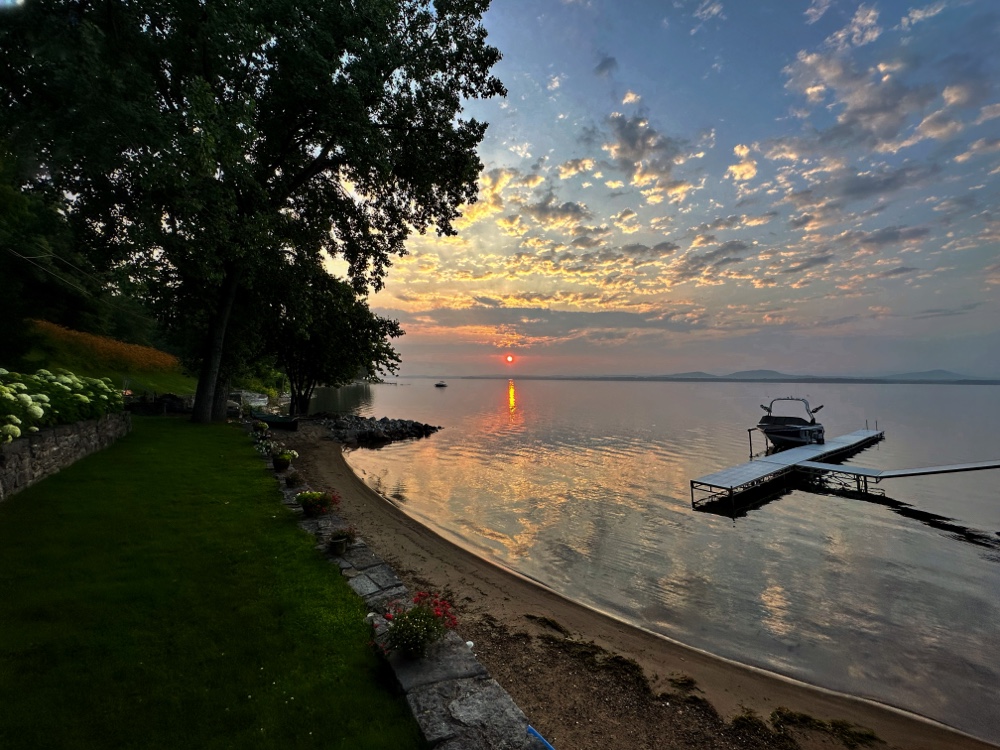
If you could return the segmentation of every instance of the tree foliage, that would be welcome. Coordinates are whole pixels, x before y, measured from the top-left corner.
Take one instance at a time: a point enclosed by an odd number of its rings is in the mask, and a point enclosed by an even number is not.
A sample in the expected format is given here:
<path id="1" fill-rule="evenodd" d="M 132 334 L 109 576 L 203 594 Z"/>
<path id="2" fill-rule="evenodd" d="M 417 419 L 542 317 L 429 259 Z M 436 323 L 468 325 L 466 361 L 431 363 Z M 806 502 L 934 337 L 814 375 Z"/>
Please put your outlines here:
<path id="1" fill-rule="evenodd" d="M 310 257 L 343 256 L 356 289 L 380 288 L 393 256 L 405 254 L 404 242 L 411 231 L 451 234 L 461 204 L 474 202 L 480 163 L 475 152 L 487 125 L 461 116 L 463 100 L 506 93 L 490 70 L 501 55 L 487 43 L 481 19 L 489 0 L 232 0 L 210 4 L 188 0 L 36 0 L 0 16 L 0 125 L 16 151 L 31 167 L 30 188 L 60 200 L 80 248 L 100 267 L 126 269 L 130 281 L 142 280 L 162 318 L 172 323 L 194 320 L 200 333 L 196 354 L 201 363 L 195 419 L 210 419 L 233 308 L 242 292 L 263 290 L 291 252 Z"/>
<path id="2" fill-rule="evenodd" d="M 400 360 L 389 341 L 404 334 L 397 322 L 376 316 L 350 284 L 329 275 L 320 267 L 300 264 L 284 268 L 284 284 L 267 319 L 272 322 L 269 337 L 269 348 L 288 377 L 291 391 L 290 414 L 306 414 L 314 388 L 318 385 L 342 386 L 359 377 L 378 379 L 383 373 L 396 371 Z"/>

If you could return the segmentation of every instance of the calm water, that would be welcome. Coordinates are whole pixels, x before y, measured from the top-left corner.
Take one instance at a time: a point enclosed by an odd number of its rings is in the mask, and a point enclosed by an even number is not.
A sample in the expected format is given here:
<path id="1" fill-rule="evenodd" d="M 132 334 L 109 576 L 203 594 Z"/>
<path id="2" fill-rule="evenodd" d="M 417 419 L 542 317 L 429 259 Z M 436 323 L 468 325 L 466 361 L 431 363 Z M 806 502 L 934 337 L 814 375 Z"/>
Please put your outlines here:
<path id="1" fill-rule="evenodd" d="M 887 497 L 872 501 L 794 489 L 734 519 L 691 509 L 689 479 L 748 460 L 747 428 L 756 423 L 760 404 L 778 395 L 807 395 L 814 406 L 823 403 L 822 420 L 830 437 L 879 423 L 888 439 L 849 460 L 852 464 L 880 468 L 901 468 L 1000 459 L 1000 391 L 999 387 L 587 382 L 452 380 L 444 390 L 416 378 L 396 385 L 357 386 L 340 393 L 340 404 L 368 416 L 414 419 L 445 427 L 431 438 L 350 453 L 347 460 L 373 487 L 396 499 L 409 514 L 485 557 L 515 569 L 576 600 L 692 646 L 813 683 L 909 709 L 993 741 L 1000 741 L 1000 470 L 883 481 Z"/>

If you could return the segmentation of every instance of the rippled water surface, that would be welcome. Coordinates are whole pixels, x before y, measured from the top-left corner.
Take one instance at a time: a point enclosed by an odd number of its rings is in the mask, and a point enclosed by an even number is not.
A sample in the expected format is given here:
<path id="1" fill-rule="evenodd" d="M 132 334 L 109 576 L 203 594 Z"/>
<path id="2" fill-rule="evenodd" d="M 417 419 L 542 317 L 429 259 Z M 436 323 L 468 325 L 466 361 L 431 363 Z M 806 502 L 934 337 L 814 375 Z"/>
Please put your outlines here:
<path id="1" fill-rule="evenodd" d="M 447 389 L 416 379 L 344 391 L 318 408 L 353 405 L 359 414 L 418 420 L 445 427 L 431 438 L 349 453 L 348 462 L 376 489 L 396 499 L 408 513 L 485 557 L 515 569 L 579 601 L 690 645 L 816 684 L 906 708 L 1000 743 L 1000 470 L 889 480 L 880 483 L 887 497 L 866 499 L 794 489 L 734 518 L 691 509 L 689 480 L 748 460 L 748 431 L 760 413 L 758 404 L 783 395 L 807 395 L 814 405 L 825 403 L 821 418 L 830 437 L 879 423 L 887 440 L 849 460 L 849 464 L 890 469 L 1000 459 L 1000 388 L 994 386 L 790 384 L 452 380 Z"/>

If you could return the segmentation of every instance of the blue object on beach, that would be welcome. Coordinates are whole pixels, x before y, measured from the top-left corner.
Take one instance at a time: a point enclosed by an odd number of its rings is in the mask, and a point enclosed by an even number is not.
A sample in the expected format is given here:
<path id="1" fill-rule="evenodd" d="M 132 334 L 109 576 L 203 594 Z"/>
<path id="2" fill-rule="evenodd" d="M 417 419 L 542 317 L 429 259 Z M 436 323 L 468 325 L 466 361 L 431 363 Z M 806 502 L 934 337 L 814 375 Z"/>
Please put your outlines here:
<path id="1" fill-rule="evenodd" d="M 528 725 L 527 728 L 527 733 L 535 737 L 541 741 L 548 750 L 555 750 L 555 748 L 542 737 L 532 726 Z"/>

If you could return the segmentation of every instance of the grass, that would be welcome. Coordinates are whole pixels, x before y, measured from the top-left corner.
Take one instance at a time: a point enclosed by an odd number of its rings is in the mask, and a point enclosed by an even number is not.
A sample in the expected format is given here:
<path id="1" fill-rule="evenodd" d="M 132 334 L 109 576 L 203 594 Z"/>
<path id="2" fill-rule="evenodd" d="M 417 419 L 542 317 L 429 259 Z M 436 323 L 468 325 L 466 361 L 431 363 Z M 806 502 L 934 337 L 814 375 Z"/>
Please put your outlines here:
<path id="1" fill-rule="evenodd" d="M 280 505 L 277 488 L 242 432 L 230 426 L 203 426 L 167 418 L 134 418 L 134 432 L 123 440 L 0 504 L 0 747 L 21 748 L 423 748 L 405 701 L 387 688 L 386 668 L 370 647 L 364 606 L 333 568 L 313 550 L 313 540 L 297 528 L 295 516 Z"/>

